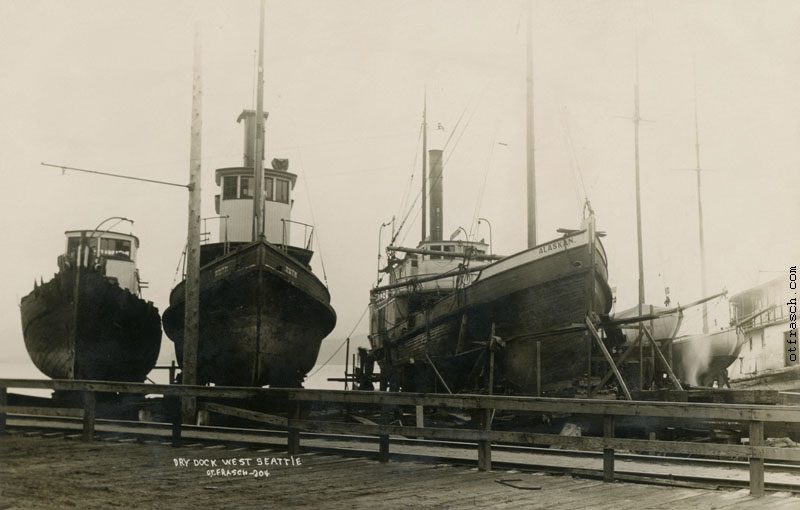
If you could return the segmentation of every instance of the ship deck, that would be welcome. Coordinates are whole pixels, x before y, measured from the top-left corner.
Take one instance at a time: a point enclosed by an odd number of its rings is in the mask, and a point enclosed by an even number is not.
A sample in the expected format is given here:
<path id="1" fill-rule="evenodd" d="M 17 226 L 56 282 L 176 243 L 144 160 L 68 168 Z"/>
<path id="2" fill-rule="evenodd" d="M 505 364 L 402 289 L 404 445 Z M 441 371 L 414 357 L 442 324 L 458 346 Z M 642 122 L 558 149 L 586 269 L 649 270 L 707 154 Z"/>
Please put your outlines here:
<path id="1" fill-rule="evenodd" d="M 747 490 L 719 490 L 672 487 L 584 479 L 519 470 L 480 471 L 474 468 L 433 461 L 413 460 L 385 463 L 372 459 L 311 452 L 294 456 L 299 465 L 268 465 L 269 476 L 207 476 L 208 467 L 194 465 L 194 460 L 215 461 L 218 469 L 226 459 L 251 459 L 247 471 L 258 470 L 257 459 L 290 458 L 283 448 L 260 449 L 220 445 L 188 445 L 176 448 L 160 440 L 142 441 L 109 438 L 88 444 L 60 434 L 16 433 L 0 437 L 0 492 L 3 509 L 24 508 L 56 509 L 75 508 L 308 508 L 350 509 L 355 508 L 498 508 L 599 509 L 638 508 L 799 508 L 800 498 L 785 492 L 772 492 L 761 498 L 751 497 Z M 177 458 L 189 460 L 189 467 L 175 466 Z"/>

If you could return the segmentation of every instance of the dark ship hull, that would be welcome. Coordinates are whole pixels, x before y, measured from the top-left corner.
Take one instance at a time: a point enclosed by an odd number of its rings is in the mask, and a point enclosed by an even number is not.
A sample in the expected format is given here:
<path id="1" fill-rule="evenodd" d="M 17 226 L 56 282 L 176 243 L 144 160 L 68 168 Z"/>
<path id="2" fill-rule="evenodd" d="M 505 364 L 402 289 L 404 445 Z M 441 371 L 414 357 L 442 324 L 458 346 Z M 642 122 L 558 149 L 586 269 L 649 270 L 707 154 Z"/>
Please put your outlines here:
<path id="1" fill-rule="evenodd" d="M 562 239 L 541 245 L 505 258 L 482 269 L 473 282 L 432 303 L 388 330 L 374 323 L 370 340 L 382 373 L 398 379 L 394 382 L 406 391 L 444 391 L 442 380 L 452 392 L 479 390 L 485 388 L 487 367 L 487 343 L 493 333 L 503 341 L 496 345 L 495 389 L 520 394 L 535 394 L 538 381 L 543 392 L 558 393 L 570 388 L 580 378 L 585 378 L 588 343 L 585 334 L 585 320 L 589 312 L 604 316 L 611 309 L 612 297 L 607 281 L 607 262 L 600 242 L 587 242 L 587 232 L 583 231 Z M 537 342 L 540 368 L 537 374 Z"/>
<path id="2" fill-rule="evenodd" d="M 299 386 L 316 361 L 322 339 L 335 327 L 336 315 L 331 307 L 328 290 L 313 274 L 308 266 L 279 247 L 262 241 L 241 245 L 231 253 L 201 262 L 200 281 L 200 303 L 198 361 L 198 384 L 213 382 L 218 385 L 292 387 Z M 171 293 L 170 304 L 163 316 L 165 331 L 175 344 L 176 354 L 180 364 L 183 358 L 185 295 L 185 282 L 181 282 Z M 218 253 L 222 244 L 202 246 L 205 255 Z"/>
<path id="3" fill-rule="evenodd" d="M 141 382 L 155 365 L 159 352 L 161 340 L 160 318 L 157 307 L 110 282 L 96 270 L 81 268 L 79 274 L 76 267 L 63 267 L 50 281 L 39 286 L 21 300 L 20 305 L 24 340 L 29 355 L 38 369 L 51 378 Z M 76 305 L 76 282 L 78 288 Z"/>

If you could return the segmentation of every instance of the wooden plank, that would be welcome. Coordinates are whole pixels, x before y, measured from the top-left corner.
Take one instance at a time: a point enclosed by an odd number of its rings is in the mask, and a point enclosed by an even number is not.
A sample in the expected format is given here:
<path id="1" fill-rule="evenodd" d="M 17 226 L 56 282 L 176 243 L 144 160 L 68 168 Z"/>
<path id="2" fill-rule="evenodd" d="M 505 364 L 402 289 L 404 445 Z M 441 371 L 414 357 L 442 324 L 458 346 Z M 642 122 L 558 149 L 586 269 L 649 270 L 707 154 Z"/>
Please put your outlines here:
<path id="1" fill-rule="evenodd" d="M 764 458 L 753 454 L 750 458 L 749 462 L 750 480 L 750 494 L 755 497 L 759 498 L 764 496 Z M 749 428 L 749 438 L 751 446 L 762 446 L 764 443 L 764 422 L 751 422 Z"/>
<path id="2" fill-rule="evenodd" d="M 48 416 L 83 418 L 84 412 L 82 408 L 70 408 L 48 407 L 13 406 L 6 406 L 0 406 L 0 412 L 13 415 L 25 415 Z"/>
<path id="3" fill-rule="evenodd" d="M 673 372 L 671 367 L 664 356 L 650 332 L 646 326 L 641 328 L 649 340 L 652 347 L 655 351 L 664 366 L 671 381 L 677 390 L 683 390 L 682 386 Z"/>
<path id="4" fill-rule="evenodd" d="M 209 412 L 214 413 L 232 416 L 258 422 L 284 427 L 288 427 L 288 419 L 280 416 L 259 412 L 253 411 L 226 405 L 208 402 L 200 404 L 200 408 Z"/>

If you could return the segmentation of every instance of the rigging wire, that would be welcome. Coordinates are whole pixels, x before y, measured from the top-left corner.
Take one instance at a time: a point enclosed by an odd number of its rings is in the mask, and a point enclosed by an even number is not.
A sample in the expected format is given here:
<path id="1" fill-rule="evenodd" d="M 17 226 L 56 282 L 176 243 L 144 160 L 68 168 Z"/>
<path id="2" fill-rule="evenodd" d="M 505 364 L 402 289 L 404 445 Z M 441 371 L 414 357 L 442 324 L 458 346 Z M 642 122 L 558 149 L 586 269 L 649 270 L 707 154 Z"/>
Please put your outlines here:
<path id="1" fill-rule="evenodd" d="M 414 152 L 415 156 L 412 166 L 411 176 L 407 186 L 405 190 L 395 217 L 399 217 L 402 213 L 405 208 L 408 198 L 410 197 L 411 189 L 414 179 L 416 166 L 419 155 L 419 149 L 422 137 L 424 126 L 420 125 L 416 147 Z"/>
<path id="2" fill-rule="evenodd" d="M 575 182 L 575 188 L 578 210 L 582 212 L 586 212 L 581 206 L 580 188 L 583 192 L 584 204 L 588 203 L 588 196 L 582 173 L 574 147 L 569 126 L 566 109 L 563 109 L 560 118 L 562 127 L 567 144 L 570 158 L 570 164 Z"/>
<path id="3" fill-rule="evenodd" d="M 312 218 L 312 222 L 315 226 L 312 233 L 317 242 L 319 256 L 321 267 L 323 274 L 323 278 L 325 282 L 325 286 L 328 287 L 328 284 L 326 272 L 324 264 L 324 260 L 320 238 L 317 233 L 316 223 L 309 191 L 308 181 L 305 177 L 306 173 L 300 148 L 296 149 L 301 169 L 301 176 L 303 179 L 304 187 L 308 202 L 309 210 Z"/>
<path id="4" fill-rule="evenodd" d="M 493 158 L 494 149 L 496 145 L 497 122 L 495 124 L 493 135 L 486 167 L 482 183 L 480 187 L 474 211 L 474 213 L 470 227 L 469 236 L 472 236 L 474 231 L 477 229 L 477 223 L 481 208 L 489 173 L 491 169 Z"/>
<path id="5" fill-rule="evenodd" d="M 353 334 L 358 326 L 360 324 L 369 308 L 369 305 L 367 305 L 361 315 L 357 322 L 350 332 L 345 338 L 339 346 L 324 363 L 318 366 L 317 369 L 307 376 L 307 378 L 313 377 L 315 375 L 324 367 L 328 364 L 341 349 L 350 338 Z"/>

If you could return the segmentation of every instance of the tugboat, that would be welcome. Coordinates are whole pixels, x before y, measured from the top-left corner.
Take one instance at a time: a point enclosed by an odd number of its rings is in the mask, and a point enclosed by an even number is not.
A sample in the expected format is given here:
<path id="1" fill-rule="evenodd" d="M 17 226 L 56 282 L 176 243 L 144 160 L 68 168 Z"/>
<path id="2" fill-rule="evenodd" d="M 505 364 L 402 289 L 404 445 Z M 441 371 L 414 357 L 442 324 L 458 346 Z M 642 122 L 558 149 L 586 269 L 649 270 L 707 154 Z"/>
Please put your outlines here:
<path id="1" fill-rule="evenodd" d="M 66 250 L 58 259 L 59 272 L 47 283 L 34 284 L 34 290 L 22 299 L 20 304 L 23 334 L 27 350 L 35 366 L 50 378 L 69 379 L 142 382 L 156 363 L 161 343 L 161 329 L 158 309 L 152 303 L 141 298 L 142 283 L 136 265 L 139 240 L 134 235 L 102 230 L 99 225 L 95 230 L 72 230 L 66 232 Z"/>
<path id="2" fill-rule="evenodd" d="M 221 187 L 221 194 L 215 196 L 215 209 L 220 218 L 219 242 L 202 245 L 200 257 L 200 305 L 197 383 L 237 386 L 299 387 L 316 361 L 322 340 L 335 327 L 336 315 L 331 305 L 328 289 L 311 270 L 313 226 L 291 221 L 292 193 L 298 175 L 288 172 L 288 159 L 273 159 L 271 168 L 262 168 L 263 151 L 256 156 L 253 141 L 258 130 L 262 132 L 267 114 L 245 109 L 238 119 L 245 125 L 244 166 L 216 169 L 216 184 Z M 164 329 L 175 345 L 177 360 L 183 360 L 185 280 L 171 291 L 170 305 L 163 314 Z M 299 245 L 290 244 L 294 236 L 303 238 Z"/>

